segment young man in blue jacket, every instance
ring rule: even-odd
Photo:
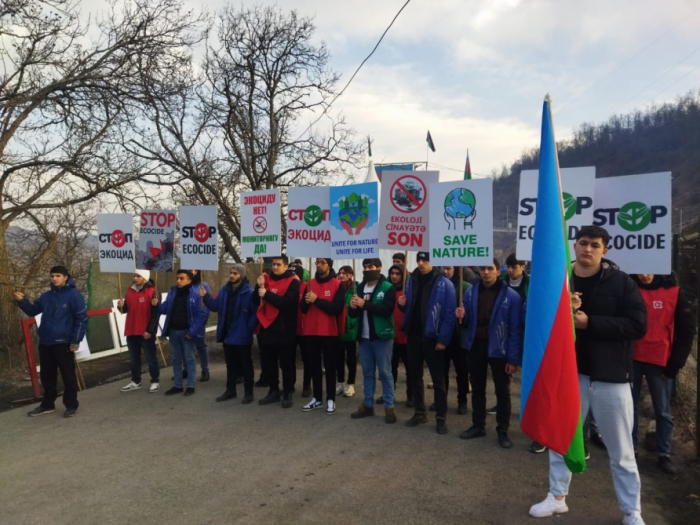
[[[170,289],[164,302],[160,304],[157,297],[152,298],[152,304],[159,307],[159,313],[166,315],[162,336],[169,337],[173,369],[173,378],[174,386],[164,393],[169,396],[183,392],[183,378],[182,371],[184,359],[188,371],[186,388],[184,392],[185,397],[195,394],[195,379],[196,371],[195,348],[196,342],[205,337],[205,325],[208,318],[209,312],[202,304],[198,288],[193,287],[193,276],[190,271],[181,269],[177,273],[177,284]]]
[[[246,267],[242,264],[234,264],[230,269],[230,275],[228,283],[220,289],[215,300],[203,286],[199,288],[199,294],[203,299],[205,305],[211,312],[219,312],[217,323],[217,341],[223,343],[227,374],[226,391],[216,399],[217,403],[237,397],[236,386],[237,378],[242,376],[244,380],[244,391],[243,404],[250,404],[253,400],[254,371],[251,355],[251,351],[253,340],[253,334],[258,325],[257,314],[257,306],[252,303],[253,290],[246,277]]]
[[[414,415],[405,425],[409,427],[414,427],[427,422],[426,409],[424,398],[423,363],[427,362],[434,388],[436,415],[436,433],[445,435],[448,431],[446,424],[447,398],[445,380],[445,360],[444,353],[451,340],[455,324],[455,312],[452,306],[456,304],[454,285],[440,270],[431,266],[428,252],[417,252],[417,268],[412,273],[411,278],[406,283],[404,296],[398,299],[399,308],[405,312],[401,328],[407,335],[407,347],[410,381],[414,404]]]
[[[27,414],[31,417],[47,414],[55,411],[55,400],[57,396],[57,373],[59,369],[64,385],[63,402],[66,408],[64,417],[74,417],[79,405],[77,398],[77,381],[75,372],[74,353],[78,350],[80,341],[84,338],[87,322],[87,312],[84,298],[75,287],[75,283],[64,266],[55,266],[50,271],[51,289],[41,295],[37,301],[32,304],[21,292],[15,291],[14,296],[23,312],[32,317],[42,314],[42,321],[38,330],[39,338],[40,376],[44,392],[44,396],[40,405]]]
[[[497,432],[500,445],[504,448],[512,448],[508,433],[511,411],[510,386],[510,378],[522,361],[522,301],[520,295],[498,278],[500,266],[498,260],[494,258],[493,265],[480,267],[480,278],[464,293],[463,306],[456,309],[457,319],[463,319],[464,335],[464,346],[468,351],[469,368],[472,388],[473,426],[459,436],[463,439],[470,439],[485,436],[487,371],[490,365],[496,392],[497,402]]]
[[[210,379],[209,366],[209,349],[206,342],[206,336],[195,341],[196,351],[199,357],[201,371],[200,382],[205,382]],[[192,286],[196,289],[203,287],[207,293],[211,293],[210,285],[202,280],[202,276],[199,270],[190,269],[193,276]],[[183,373],[183,379],[187,378],[187,372],[186,369]]]

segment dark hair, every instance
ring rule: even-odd
[[[289,260],[287,256],[285,255],[282,255],[278,256],[274,256],[270,258],[273,260],[278,259],[282,260],[285,265],[287,265],[289,264]]]
[[[494,257],[493,260],[493,266],[495,266],[497,270],[500,270],[500,263],[497,258]],[[480,268],[486,267],[482,265]]]
[[[69,276],[69,272],[67,268],[66,267],[61,265],[57,265],[57,266],[52,267],[50,271],[50,274],[61,274],[67,277]]]
[[[592,225],[588,225],[580,228],[575,237],[576,243],[583,237],[587,237],[592,239],[601,238],[603,241],[604,247],[608,248],[607,247],[610,241],[610,235],[607,230],[601,227]]]
[[[302,261],[299,259],[295,259],[293,262],[293,264],[298,264],[302,265]]]
[[[339,272],[342,271],[346,273],[346,274],[353,275],[354,277],[354,272],[352,267],[347,265],[346,266],[342,266],[339,270]]]
[[[506,259],[505,263],[507,266],[524,265],[525,265],[525,261],[519,260],[516,258],[516,254],[514,253],[510,253]]]
[[[194,280],[194,276],[191,272],[191,271],[184,269],[180,269],[177,271],[177,275],[182,274],[186,275],[192,281]]]
[[[405,254],[400,252],[399,252],[392,255],[392,260],[394,259],[398,259],[402,261],[403,262],[405,262]]]
[[[362,263],[363,267],[366,265],[373,265],[381,269],[382,265],[381,259],[377,258],[370,258],[368,259],[363,259]]]

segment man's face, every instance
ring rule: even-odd
[[[574,246],[576,257],[576,263],[582,266],[594,267],[600,265],[602,258],[607,252],[607,248],[604,244],[602,238],[593,238],[584,236],[577,241]]]
[[[140,287],[144,285],[147,282],[146,279],[141,276],[142,275],[135,274],[133,280],[136,285]]]
[[[479,272],[481,278],[483,282],[487,287],[493,285],[496,281],[500,272],[500,269],[493,265],[489,266],[481,266]]]
[[[392,269],[389,276],[391,284],[399,284],[403,281],[403,276],[401,272],[397,269]]]
[[[454,267],[452,266],[443,266],[443,272],[445,276],[449,279],[452,279],[454,275]]]
[[[235,268],[231,268],[230,271],[229,281],[234,284],[238,283],[241,279],[241,275],[240,274]]]
[[[65,285],[68,280],[68,276],[64,275],[60,273],[51,273],[50,276],[51,282],[54,286],[59,287],[61,287]]]
[[[402,259],[394,258],[392,262],[393,262],[394,265],[404,264],[403,263]]]
[[[422,274],[426,274],[430,272],[432,269],[430,262],[424,259],[420,259],[417,263],[419,270]]]
[[[372,263],[364,265],[363,266],[363,270],[368,271],[380,269],[379,267]]]
[[[641,282],[646,285],[651,284],[654,278],[654,274],[638,274],[638,277]]]
[[[508,274],[511,279],[516,280],[520,279],[522,277],[524,269],[524,265],[517,264],[513,265],[506,265],[506,269]]]
[[[316,260],[316,266],[318,274],[322,277],[324,277],[329,274],[330,268],[326,259],[320,258]]]
[[[178,288],[180,288],[184,287],[188,285],[192,282],[190,278],[187,274],[185,274],[179,273],[181,274],[177,274],[177,279],[176,283]]]
[[[284,274],[288,269],[288,265],[284,263],[283,259],[273,259],[272,266],[272,270],[273,274],[280,276]]]

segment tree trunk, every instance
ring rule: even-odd
[[[10,275],[11,269],[9,262],[8,252],[5,235],[5,229],[0,221],[0,328],[0,367],[5,368],[22,368],[26,366],[21,320],[23,316],[13,296],[14,289],[11,285],[15,283],[15,276]]]

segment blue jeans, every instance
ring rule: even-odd
[[[194,388],[195,384],[196,369],[195,350],[195,339],[188,339],[184,336],[188,333],[184,330],[170,330],[168,335],[169,339],[173,371],[173,379],[175,388],[182,388],[182,374],[183,358],[185,363],[188,374],[187,383],[187,388]]]
[[[656,456],[665,456],[671,454],[672,436],[674,424],[672,419],[670,403],[673,384],[673,380],[661,378],[663,367],[648,363],[633,361],[633,368],[634,378],[632,388],[633,401],[635,409],[634,413],[633,440],[636,449],[638,442],[638,405],[641,392],[642,376],[646,377],[647,384],[651,395],[656,421]]]
[[[131,370],[131,379],[134,383],[141,384],[141,369],[142,365],[141,356],[141,349],[145,350],[151,381],[151,383],[158,383],[160,370],[157,359],[155,336],[151,336],[151,339],[146,339],[142,336],[127,336],[127,345],[129,354]]]
[[[376,375],[375,371],[378,369],[383,392],[383,405],[385,409],[394,407],[394,384],[391,366],[393,340],[385,340],[379,339],[372,341],[368,339],[361,339],[359,345],[359,352],[364,381],[364,403],[366,407],[374,407],[374,400],[376,381]]]
[[[195,345],[200,357],[200,364],[202,372],[209,372],[209,351],[208,347],[206,343],[206,331],[204,338],[199,338],[195,340]]]

